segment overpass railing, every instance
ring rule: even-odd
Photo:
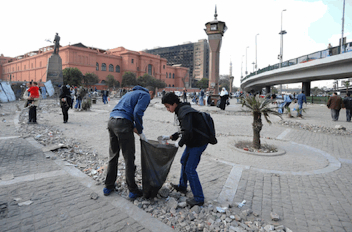
[[[336,47],[329,48],[321,51],[316,52],[306,55],[293,59],[288,60],[281,63],[281,67],[286,67],[299,64],[308,62],[313,60],[325,58],[330,56],[339,55],[341,47],[340,46],[336,46]],[[253,72],[241,79],[241,83],[247,79],[258,74],[277,69],[281,68],[280,67],[280,63],[276,63],[278,64],[270,65],[268,67],[261,69],[256,70],[258,71]],[[352,52],[352,42],[348,43],[346,43],[343,47],[343,51],[342,53],[348,52]]]

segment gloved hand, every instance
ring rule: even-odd
[[[139,134],[141,140],[148,141],[146,138],[145,134],[144,133],[140,133],[142,134]]]
[[[170,138],[170,136],[163,135],[162,138],[162,140],[169,140]]]
[[[179,141],[176,141],[178,142],[174,142],[176,143],[174,144],[177,149],[179,146]]]

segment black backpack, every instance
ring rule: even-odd
[[[203,112],[199,112],[202,116],[204,120],[207,127],[207,134],[204,133],[199,130],[194,128],[195,132],[196,131],[205,137],[208,138],[208,143],[212,144],[213,145],[217,144],[216,134],[215,130],[215,126],[212,118],[209,113]]]

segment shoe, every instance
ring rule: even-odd
[[[183,189],[181,188],[177,185],[170,183],[171,187],[178,192],[185,194],[187,194],[187,189]]]
[[[205,203],[203,202],[198,202],[193,199],[187,199],[186,202],[189,206],[190,205],[191,208],[196,205],[201,206]]]
[[[103,190],[104,196],[108,196],[115,190],[112,189],[104,188]]]
[[[65,123],[67,123],[67,121],[62,122]]]
[[[31,123],[35,124],[38,124],[36,121]]]
[[[134,200],[139,197],[143,196],[143,194],[141,190],[139,190],[135,192],[130,192],[129,194],[129,198],[130,200]]]

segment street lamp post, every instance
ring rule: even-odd
[[[341,39],[340,50],[340,54],[342,54],[343,50],[343,43],[344,29],[344,20],[345,6],[345,0],[343,2],[343,10],[342,25],[342,32]]]
[[[285,30],[282,30],[282,24],[283,12],[287,10],[285,8],[283,11],[282,9],[281,16],[281,30],[279,34],[281,35],[280,46],[280,51],[279,60],[280,58],[279,68],[283,67],[282,66],[283,56],[283,35],[287,33]],[[280,84],[280,94],[282,94],[282,84]]]
[[[247,50],[249,47],[248,45],[246,48],[246,70],[245,74],[247,75],[248,74],[247,69]]]
[[[244,55],[242,55],[241,64],[241,80],[243,77],[243,59]]]
[[[257,71],[258,70],[257,61],[257,36],[260,34],[258,33],[255,37],[255,55],[256,59],[255,64],[255,70]],[[256,73],[257,75],[257,72]]]
[[[257,63],[253,62],[252,65],[253,63],[253,74],[255,70],[255,64]]]

